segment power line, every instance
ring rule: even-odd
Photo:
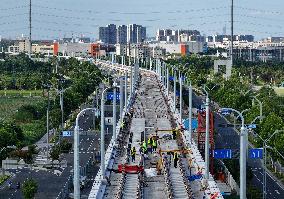
[[[248,10],[257,12],[267,14],[273,14],[280,15],[284,15],[284,13],[283,12],[275,11],[266,10],[251,8],[244,7],[238,6],[234,6],[237,8],[244,10]]]
[[[0,8],[0,11],[7,11],[19,9],[23,8],[27,8],[29,6],[27,5],[21,5],[23,6],[18,6],[6,8]]]
[[[9,18],[13,17],[18,16],[28,15],[28,13],[22,13],[18,14],[6,15],[0,16],[0,19],[5,18]]]
[[[99,14],[112,14],[131,15],[139,15],[150,14],[154,14],[169,13],[173,14],[180,13],[185,13],[198,12],[211,11],[223,9],[228,8],[228,6],[224,6],[211,8],[190,9],[182,10],[167,11],[163,12],[159,11],[141,12],[128,12],[110,11],[106,12],[100,11],[88,10],[70,9],[53,7],[45,6],[34,4],[33,3],[33,7],[48,9],[53,10],[70,12],[74,13],[74,12]]]
[[[3,33],[10,32],[14,32],[15,31],[29,29],[26,27],[21,27],[23,28],[18,28],[10,29],[0,30],[0,32],[5,32]]]
[[[277,21],[284,22],[284,20],[278,19],[280,18],[274,18],[276,19],[264,17],[254,16],[242,14],[235,14],[235,16],[243,17],[250,18],[258,20],[262,19],[261,20]]]

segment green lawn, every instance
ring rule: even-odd
[[[41,97],[0,97],[0,118],[6,119],[10,118],[13,114],[15,114],[18,109],[19,108],[24,105],[33,104],[41,101],[44,99]]]
[[[0,90],[0,96],[5,96],[6,93],[6,96],[12,97],[23,96],[42,96],[42,90]]]
[[[275,87],[274,89],[277,94],[277,95],[282,96],[284,96],[284,87]]]
[[[5,176],[0,176],[0,185],[1,185],[11,176],[7,175],[3,175]]]

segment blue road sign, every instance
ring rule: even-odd
[[[220,113],[223,115],[229,115],[231,112],[231,110],[225,109],[221,109]]]
[[[217,159],[231,159],[232,157],[232,150],[230,149],[216,149],[215,151],[214,149],[213,157]]]
[[[172,81],[174,81],[174,77],[173,76],[169,76],[169,80]]]
[[[263,157],[263,149],[261,148],[258,148],[254,149],[249,149],[249,157],[252,159],[262,159]]]
[[[256,129],[256,124],[251,124],[247,126],[247,128],[252,129]]]
[[[69,137],[73,135],[73,131],[63,131],[62,134],[63,137]]]
[[[197,129],[198,127],[198,123],[197,119],[192,119],[191,126],[192,124],[192,129]],[[183,121],[183,124],[186,129],[189,130],[189,119],[187,119]]]
[[[113,100],[113,92],[108,92],[107,95],[107,100]],[[119,100],[120,100],[120,94],[118,91],[116,94],[116,99]]]
[[[198,180],[196,179],[201,179],[202,177],[201,173],[200,175],[196,175],[188,176],[188,180],[191,181]]]

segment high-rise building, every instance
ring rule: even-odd
[[[108,43],[108,38],[109,32],[107,27],[99,27],[99,40],[105,43]]]
[[[145,41],[146,39],[146,28],[141,25],[133,24],[127,25],[129,26],[123,25],[121,25],[116,28],[116,25],[112,24],[107,25],[109,26],[99,28],[99,40],[105,43],[110,44],[126,44],[130,42],[131,43],[140,43]]]
[[[109,32],[109,42],[107,43],[112,44],[116,44],[117,42],[117,32],[116,25],[112,24],[111,24],[109,26],[108,24]]]
[[[117,42],[117,32],[116,25],[112,24],[107,25],[109,26],[104,27],[100,27],[99,30],[99,39],[103,42],[109,44],[116,44]]]
[[[120,25],[119,27],[118,25],[117,32],[117,44],[127,44],[127,26],[125,25]]]
[[[129,24],[127,27],[127,42],[130,43],[139,43],[145,41],[146,37],[146,27],[140,26],[142,25],[133,24]]]
[[[189,37],[192,36],[200,36],[200,32],[196,30],[181,30],[163,29],[158,29],[157,33],[156,34],[156,40],[158,41],[175,42],[185,42],[190,40]]]

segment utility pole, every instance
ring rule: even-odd
[[[167,96],[169,96],[169,67],[167,67],[167,79],[166,83],[167,81],[167,87],[166,85],[167,89]]]
[[[207,94],[205,106],[206,106],[206,128],[205,145],[205,178],[208,179],[209,179],[209,155],[210,151],[209,153],[210,148],[209,144],[210,142],[209,125],[210,125],[209,118],[209,99],[208,94]]]
[[[174,68],[174,114],[176,110],[176,71]]]
[[[32,41],[31,36],[32,32],[31,34],[32,28],[32,24],[31,26],[32,22],[32,15],[31,17],[32,13],[32,5],[31,0],[30,0],[29,7],[29,57],[31,60],[32,45]]]
[[[182,83],[183,85],[182,79],[182,75],[180,71],[179,71],[180,85],[180,122],[182,125]]]
[[[127,100],[128,99],[127,92],[127,85],[128,77],[127,79],[128,74],[126,70],[125,75],[125,88],[124,86],[125,92],[125,96],[124,94],[125,100],[125,111],[126,113],[128,103]]]
[[[234,8],[233,10],[234,6],[234,0],[231,0],[231,51],[230,49],[231,53],[230,51],[231,55],[231,63],[233,66],[233,48],[234,34],[233,36],[234,32],[233,30],[234,26],[234,22],[233,19],[234,21],[233,15],[234,17]]]
[[[47,124],[47,160],[49,157],[49,117],[50,103],[50,85],[47,86],[48,92],[48,100],[47,115],[47,122],[46,120]]]
[[[64,79],[62,75],[62,78],[59,79],[59,83],[61,84],[61,90],[58,89],[59,94],[60,98],[60,102],[61,114],[61,132],[59,135],[59,145],[62,145],[61,144],[61,134],[63,132],[64,128],[64,102],[63,97],[65,89],[64,91],[63,87]],[[61,150],[61,146],[60,146],[60,150]]]
[[[191,147],[192,133],[192,86],[190,81],[189,90],[189,108],[188,106],[189,110],[189,119],[188,117],[189,121],[189,142]]]
[[[124,92],[123,83],[123,76],[121,76],[120,79],[120,86],[119,90],[120,96],[120,118],[122,121],[123,106],[124,103],[123,102],[124,99],[123,92],[124,94],[123,90]]]
[[[113,137],[115,141],[116,137],[116,102],[117,98],[116,97],[117,95],[116,88],[117,90],[116,86],[116,82],[114,82],[113,87],[114,85],[113,98]]]

